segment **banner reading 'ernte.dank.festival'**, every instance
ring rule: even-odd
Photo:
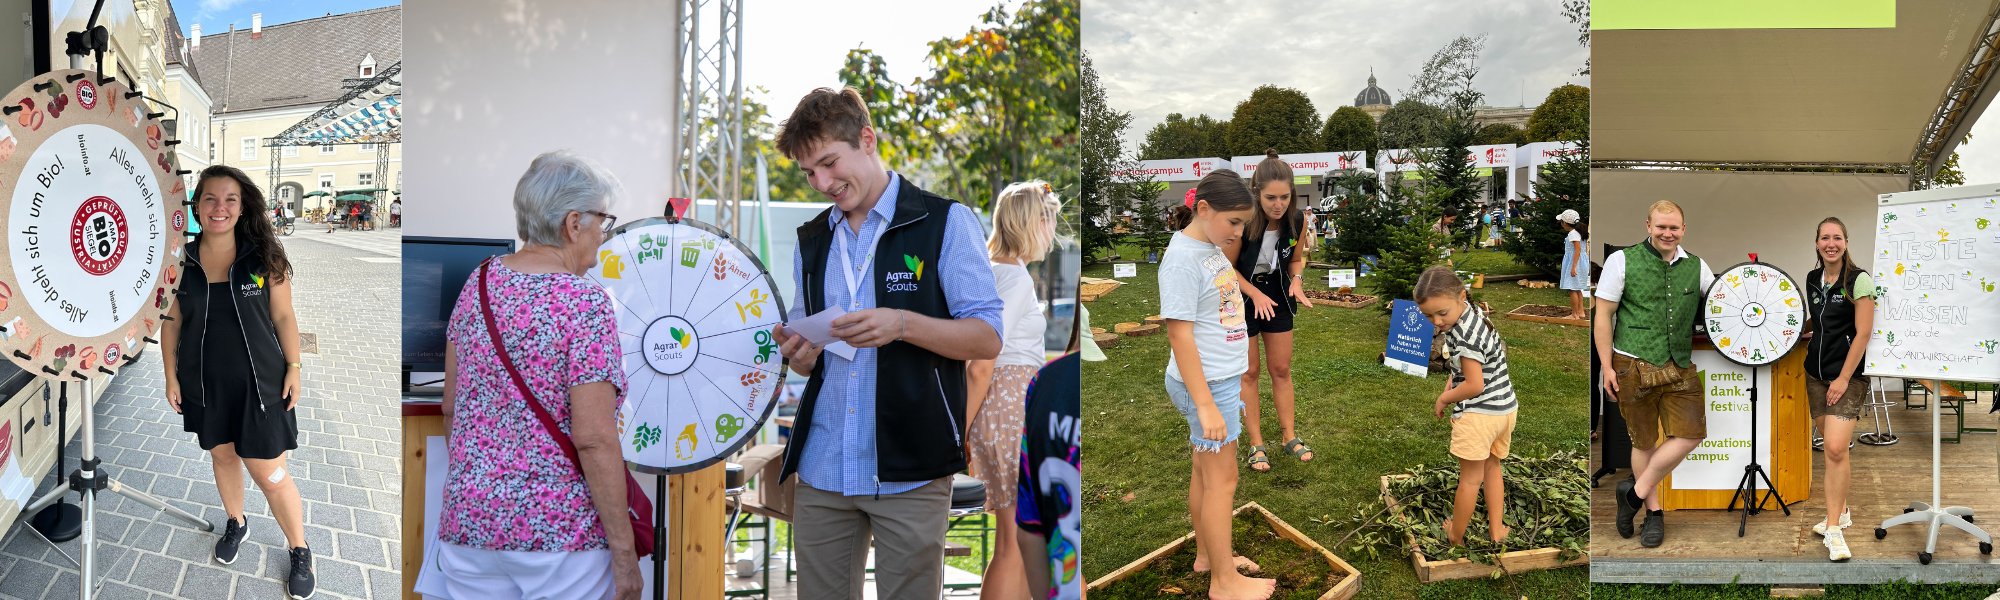
[[[2000,285],[2000,198],[1953,199],[1902,203],[1885,196],[1873,227],[1876,240],[1872,271],[1877,284],[1875,319],[1865,365],[1866,375],[1964,381],[2000,381],[2000,292],[1995,291]]]

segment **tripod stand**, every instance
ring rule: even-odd
[[[1931,403],[1933,440],[1932,499],[1931,503],[1911,502],[1905,513],[1884,521],[1874,532],[1876,539],[1885,539],[1888,528],[1907,523],[1928,523],[1929,533],[1926,548],[1917,555],[1921,564],[1929,565],[1933,558],[1942,524],[1947,524],[1967,532],[1980,540],[1979,548],[1982,554],[1991,554],[1993,548],[1991,536],[1973,524],[1973,510],[1966,507],[1944,507],[1941,501],[1941,435],[1940,402],[1934,399]]]
[[[71,375],[80,380],[83,396],[80,433],[82,442],[79,468],[53,489],[24,508],[23,513],[47,510],[33,519],[35,527],[29,528],[53,546],[58,536],[65,535],[63,541],[81,536],[81,560],[62,554],[76,564],[80,572],[80,600],[88,600],[93,597],[98,583],[95,574],[96,561],[95,514],[97,492],[106,489],[159,511],[165,512],[190,523],[205,532],[213,532],[213,525],[206,520],[169,505],[138,491],[126,488],[98,470],[99,460],[96,456],[94,445],[94,411],[90,405],[92,382],[80,373],[72,371]],[[60,500],[72,490],[80,494],[80,510]],[[54,380],[62,386],[60,406],[66,416],[67,410],[67,381]],[[44,523],[54,535],[42,531]],[[58,469],[62,467],[59,454]]]
[[[1761,513],[1767,500],[1775,499],[1785,515],[1789,516],[1789,508],[1777,490],[1768,473],[1758,461],[1758,432],[1757,428],[1758,378],[1759,367],[1753,366],[1748,389],[1751,415],[1749,461],[1728,510],[1734,510],[1738,499],[1744,502],[1744,511],[1740,518],[1738,536],[1743,537],[1747,528],[1748,515]],[[1760,478],[1768,491],[1763,497],[1758,497],[1757,482]]]

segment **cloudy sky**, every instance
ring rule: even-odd
[[[1960,168],[1965,173],[1967,184],[1988,184],[2000,182],[2000,111],[1990,107],[1974,124],[1971,143],[1958,145],[1957,152],[1960,156]]]
[[[1157,0],[1092,0],[1084,5],[1082,41],[1114,109],[1134,113],[1133,126],[1124,133],[1128,148],[1135,149],[1148,130],[1171,113],[1204,114],[1223,120],[1259,85],[1270,84],[1303,90],[1323,117],[1350,103],[1365,86],[1372,67],[1380,86],[1398,101],[1425,60],[1458,35],[1488,34],[1476,84],[1493,106],[1535,105],[1554,87],[1567,83],[1589,86],[1589,77],[1573,75],[1585,62],[1589,51],[1575,42],[1576,27],[1563,18],[1557,0],[1448,1],[1415,3],[1327,2],[1308,0],[1270,0],[1254,3],[1192,3]]]

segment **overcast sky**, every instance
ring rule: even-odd
[[[1536,105],[1551,89],[1567,83],[1589,86],[1589,77],[1573,75],[1586,61],[1589,50],[1575,43],[1576,28],[1561,15],[1557,0],[1459,0],[1415,3],[1325,2],[1309,0],[1270,0],[1254,3],[1192,3],[1157,0],[1091,0],[1084,5],[1082,41],[1114,109],[1134,114],[1133,126],[1124,133],[1128,149],[1135,149],[1147,131],[1171,113],[1206,114],[1223,121],[1258,85],[1271,84],[1303,90],[1323,119],[1341,105],[1349,105],[1366,85],[1371,65],[1381,87],[1397,101],[1425,60],[1458,35],[1488,34],[1475,85],[1497,106]],[[1992,145],[2000,149],[2000,134]]]

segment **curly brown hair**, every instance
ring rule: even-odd
[[[843,141],[859,149],[862,130],[873,125],[865,102],[857,89],[849,86],[837,91],[823,87],[814,90],[802,98],[788,118],[781,123],[775,141],[776,148],[789,159],[802,162],[811,157],[804,156],[814,145],[827,141]]]
[[[234,180],[239,185],[242,210],[233,234],[238,246],[251,245],[261,275],[273,285],[285,282],[292,270],[283,246],[277,241],[277,233],[269,218],[270,208],[261,189],[241,170],[227,165],[214,165],[201,170],[192,195],[198,201],[201,197],[204,186],[212,179],[225,178]]]

